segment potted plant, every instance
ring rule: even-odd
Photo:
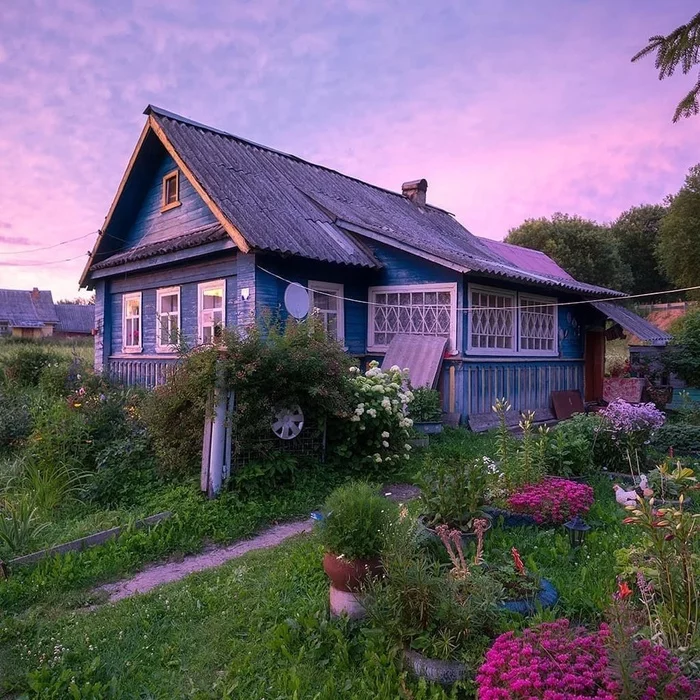
[[[433,461],[418,479],[421,490],[422,513],[420,520],[433,536],[437,536],[436,528],[441,525],[460,530],[466,538],[474,536],[474,520],[483,518],[488,522],[487,529],[491,528],[491,517],[484,511],[483,507],[490,479],[496,468],[495,463],[487,457],[482,457],[465,464],[456,460],[444,461]]]
[[[412,391],[413,399],[409,406],[409,412],[413,422],[413,427],[415,431],[421,434],[437,434],[442,432],[443,428],[441,419],[442,415],[439,392],[434,389],[426,387],[420,387]]]
[[[384,577],[375,581],[366,600],[371,620],[403,647],[403,655],[405,666],[416,675],[441,684],[450,684],[473,676],[485,650],[497,630],[500,603],[503,597],[503,588],[478,566],[469,565],[465,560],[459,531],[451,531],[456,541],[450,564],[444,564],[431,558],[421,543],[421,529],[417,522],[406,517],[396,528],[383,557]]]
[[[323,508],[320,529],[320,539],[326,551],[323,561],[323,567],[331,582],[330,591],[330,608],[333,615],[347,614],[354,619],[364,616],[364,608],[361,601],[361,591],[368,579],[381,573],[382,569],[380,557],[384,545],[388,527],[394,516],[396,506],[379,494],[375,488],[365,482],[352,482],[340,487],[330,494]]]

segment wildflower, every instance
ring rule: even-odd
[[[515,547],[512,547],[511,552],[515,567],[517,571],[520,575],[525,576],[526,574],[526,570],[524,564],[520,555],[518,551]]]
[[[382,440],[382,445],[384,448],[388,448],[389,446],[389,442],[385,440],[383,442]]]
[[[633,594],[633,592],[629,586],[625,581],[619,581],[618,584],[618,590],[614,597],[619,600],[623,600],[627,598]]]
[[[390,437],[390,433],[387,431],[383,431],[381,435],[382,438],[386,439]]]
[[[372,408],[371,408],[367,410],[367,414],[371,417],[376,419],[377,413],[376,409]]]

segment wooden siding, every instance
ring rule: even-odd
[[[122,350],[122,294],[132,292],[142,292],[142,349],[144,355],[156,352],[156,292],[158,288],[180,286],[180,310],[181,331],[186,342],[191,345],[196,343],[197,335],[198,287],[199,282],[222,279],[226,279],[226,325],[236,326],[238,313],[237,302],[238,294],[236,277],[237,263],[235,254],[227,253],[218,258],[167,269],[132,275],[112,281],[107,307],[111,317],[115,321],[111,325],[111,334],[104,335],[111,340],[108,344],[109,356],[119,355]],[[119,358],[126,362],[140,359],[141,353],[130,354],[128,358]]]
[[[464,419],[470,415],[490,412],[496,398],[506,397],[515,410],[523,411],[551,407],[551,392],[562,390],[583,390],[583,362],[552,359],[539,360],[501,361],[497,360],[469,362],[448,360],[443,364],[441,381],[443,400],[443,410],[449,411],[450,379],[450,367],[454,367],[454,379],[455,411],[461,414]]]
[[[152,388],[165,382],[169,373],[172,372],[177,363],[177,359],[160,357],[148,358],[136,355],[128,358],[110,358],[107,363],[106,372],[111,379],[130,386],[141,386],[145,388]]]
[[[335,283],[344,285],[344,297],[367,301],[367,287],[375,283],[375,274],[363,268],[355,268],[295,258],[275,258],[258,254],[257,259],[256,288],[256,313],[258,317],[265,315],[286,323],[288,315],[284,307],[284,294],[288,283],[268,274],[263,270],[267,270],[307,287],[310,280]],[[363,354],[366,349],[367,323],[367,304],[345,301],[344,306],[345,328],[345,346],[351,354]]]
[[[128,248],[140,243],[153,243],[162,241],[199,227],[217,223],[216,219],[211,211],[182,172],[179,173],[179,196],[180,206],[161,212],[163,177],[177,168],[174,160],[163,148],[160,161],[154,174],[150,179],[132,224],[127,229],[115,234],[126,241],[123,247]]]
[[[106,282],[100,281],[95,284],[95,313],[94,326],[96,330],[94,338],[94,371],[98,374],[102,373],[105,366],[104,361],[105,339],[107,339],[107,344],[109,344],[110,335],[105,335],[105,292]]]

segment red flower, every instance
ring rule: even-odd
[[[521,575],[526,576],[526,569],[517,549],[514,546],[511,550],[511,552],[516,570]]]
[[[633,592],[629,586],[626,582],[623,581],[618,583],[618,588],[617,599],[623,600],[627,598],[633,594]]]

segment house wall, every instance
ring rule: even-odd
[[[236,326],[238,318],[237,297],[237,262],[235,253],[226,253],[212,258],[107,280],[96,285],[96,309],[95,366],[98,371],[105,371],[126,383],[152,385],[163,380],[168,367],[173,365],[177,358],[175,353],[156,352],[157,317],[156,312],[156,295],[158,288],[180,287],[180,325],[183,338],[188,345],[196,344],[198,329],[198,283],[223,279],[226,283],[226,303],[225,320],[227,326]],[[142,351],[124,353],[122,346],[123,321],[122,317],[124,293],[142,292]]]
[[[124,249],[134,246],[148,236],[148,242],[158,242],[180,235],[197,228],[216,223],[216,219],[209,208],[192,186],[183,173],[179,172],[179,198],[182,205],[162,212],[162,181],[164,176],[177,168],[176,163],[163,147],[159,162],[154,173],[150,176],[143,195],[143,200],[137,208],[133,221],[119,232],[113,233],[123,240]]]

